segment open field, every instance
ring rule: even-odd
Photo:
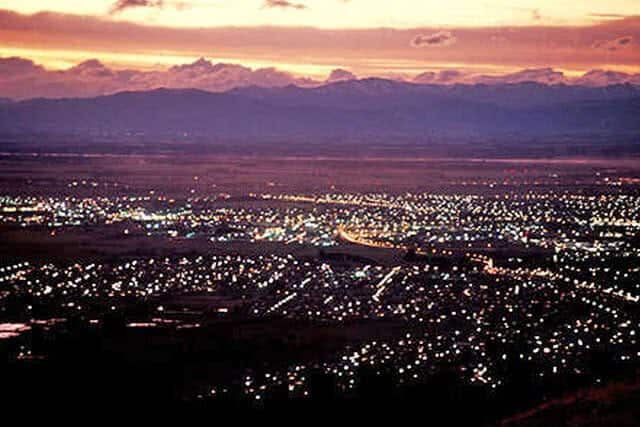
[[[0,191],[9,194],[19,192],[31,194],[56,192],[62,194],[137,194],[157,190],[164,194],[177,196],[206,195],[224,192],[239,196],[262,191],[294,192],[327,191],[384,191],[449,190],[456,189],[473,192],[490,191],[494,188],[517,190],[525,181],[535,188],[583,187],[593,184],[597,173],[614,175],[618,177],[637,176],[640,167],[637,159],[592,159],[588,158],[548,159],[457,159],[382,157],[368,159],[308,157],[269,157],[197,155],[17,155],[0,155]]]

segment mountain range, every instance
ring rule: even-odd
[[[316,87],[287,86],[270,88],[251,86],[216,93],[193,89],[160,89],[138,92],[126,92],[90,98],[42,99],[0,103],[0,133],[40,132],[80,135],[111,134],[134,134],[176,136],[198,136],[206,138],[267,138],[399,137],[425,140],[434,135],[497,137],[524,135],[535,137],[596,133],[600,135],[640,135],[640,87],[628,83],[603,87],[538,83],[451,85],[418,84],[375,78],[358,80],[346,79]]]

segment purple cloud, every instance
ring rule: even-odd
[[[521,70],[513,73],[509,73],[497,76],[480,75],[473,78],[473,83],[494,84],[513,84],[527,82],[534,82],[542,84],[551,85],[567,83],[567,80],[563,72],[548,67],[546,68],[534,68]]]
[[[307,9],[306,5],[300,3],[296,3],[286,0],[266,0],[262,8],[280,8],[284,9],[289,8],[293,9],[302,10]]]
[[[192,88],[215,92],[221,92],[236,88],[252,86],[267,87],[281,87],[292,85],[303,87],[316,87],[326,83],[356,79],[354,74],[344,69],[334,70],[326,82],[297,77],[284,71],[273,68],[252,69],[238,64],[215,63],[203,58],[188,64],[177,65],[163,70],[114,69],[92,58],[66,70],[48,70],[24,58],[0,58],[0,97],[19,99],[39,97],[53,98],[72,97],[89,97],[125,91],[144,91],[162,87],[178,89]],[[627,83],[640,85],[640,74],[632,74],[603,70],[594,70],[578,78],[568,78],[559,71],[548,68],[522,70],[514,73],[490,76],[469,74],[453,69],[426,72],[415,77],[414,82],[424,84],[510,84],[528,81],[544,84],[576,84],[592,86]],[[388,78],[399,79],[397,75]]]
[[[18,76],[30,76],[34,74],[44,73],[45,71],[43,67],[34,63],[33,61],[24,58],[14,57],[4,58],[0,57],[0,79]]]
[[[321,84],[309,79],[302,79],[280,70],[273,68],[252,69],[238,64],[213,63],[203,58],[189,64],[176,65],[165,70],[146,71],[127,69],[121,70],[113,69],[95,59],[91,59],[65,70],[47,70],[29,60],[18,58],[0,58],[0,97],[19,99],[38,97],[56,98],[63,97],[84,97],[101,95],[124,91],[150,90],[161,87],[174,88],[193,88],[216,92],[226,91],[234,88],[250,86],[271,87],[280,87],[289,85],[308,86]]]
[[[624,36],[611,40],[597,41],[592,44],[592,48],[597,49],[605,50],[606,51],[613,52],[626,47],[630,45],[633,41],[633,36]]]
[[[411,42],[411,46],[416,48],[431,47],[439,47],[448,46],[454,44],[458,39],[449,31],[440,31],[430,35],[419,35],[414,38]]]
[[[164,0],[118,0],[111,8],[110,13],[115,14],[119,13],[127,9],[133,8],[148,7],[153,7],[162,8],[164,5]]]
[[[466,76],[465,74],[458,70],[452,69],[447,69],[436,72],[428,71],[420,74],[416,76],[413,80],[414,83],[423,84],[450,84],[459,83],[463,82]]]

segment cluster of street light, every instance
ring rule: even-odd
[[[132,301],[142,301],[154,307],[148,317],[130,319],[129,327],[210,327],[220,318],[291,319],[338,326],[356,321],[393,322],[402,332],[397,336],[357,340],[313,366],[297,363],[285,369],[254,371],[228,384],[214,384],[198,396],[212,398],[234,392],[258,401],[283,388],[292,397],[310,396],[308,378],[314,369],[336,378],[336,388],[348,394],[358,387],[358,373],[362,368],[391,372],[399,384],[423,381],[443,366],[455,370],[464,381],[495,390],[507,380],[506,364],[525,363],[539,382],[556,375],[598,376],[587,361],[592,352],[606,352],[612,364],[634,364],[640,359],[640,267],[640,196],[615,190],[596,194],[527,191],[492,194],[371,193],[253,194],[246,206],[227,198],[175,200],[155,195],[123,197],[74,198],[0,197],[0,223],[10,226],[60,228],[122,224],[152,238],[202,238],[214,245],[236,240],[258,245],[265,241],[299,244],[344,253],[357,244],[375,250],[401,252],[404,257],[385,264],[366,260],[335,262],[322,256],[266,254],[262,255],[230,254],[131,258],[107,262],[20,262],[0,266],[0,339],[19,339],[44,319],[35,319],[31,305],[47,303],[51,320],[83,314],[90,323],[99,325],[100,315]],[[215,313],[202,311],[196,322],[169,318],[159,300],[193,294],[216,297]],[[26,302],[16,310],[16,302]]]

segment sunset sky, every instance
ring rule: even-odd
[[[449,70],[467,74],[498,75],[528,69],[552,68],[570,79],[593,70],[608,70],[632,74],[640,72],[640,0],[583,0],[576,2],[557,0],[450,0],[446,2],[425,0],[272,0],[58,0],[51,2],[32,0],[5,0],[0,7],[0,58],[18,57],[28,59],[50,71],[67,69],[88,59],[96,59],[112,69],[164,70],[173,65],[191,63],[202,56],[210,61],[239,64],[253,69],[272,67],[295,76],[324,80],[334,68],[343,68],[361,77],[374,76],[411,79],[422,73]],[[8,73],[0,62],[0,78]]]

